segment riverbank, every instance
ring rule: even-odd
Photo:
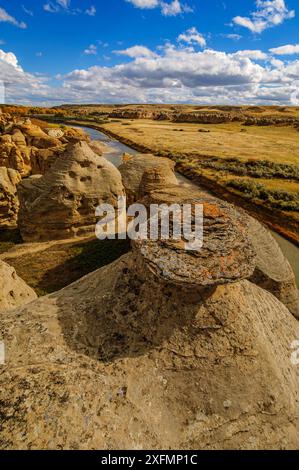
[[[262,204],[254,203],[249,200],[230,188],[225,187],[218,183],[213,179],[201,174],[199,175],[197,169],[188,165],[188,161],[177,161],[177,157],[170,153],[163,151],[160,152],[148,146],[143,145],[133,140],[107,129],[106,125],[94,124],[87,121],[79,121],[63,120],[63,124],[75,126],[82,126],[99,131],[110,137],[135,150],[142,153],[153,153],[156,155],[170,158],[176,162],[176,171],[193,182],[208,190],[216,196],[228,201],[238,206],[243,208],[261,222],[280,235],[293,243],[298,247],[299,245],[299,223],[293,219],[288,218],[286,212],[277,211],[275,212]]]

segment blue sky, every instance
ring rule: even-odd
[[[255,104],[259,103],[280,104],[297,104],[296,91],[299,84],[299,0],[115,0],[0,0],[0,79],[5,83],[6,102],[32,103],[48,105],[65,102],[171,102]]]

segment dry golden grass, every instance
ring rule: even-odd
[[[277,127],[243,126],[239,123],[231,123],[210,125],[181,123],[174,123],[166,121],[154,121],[141,119],[131,121],[123,120],[119,122],[112,121],[102,126],[126,139],[132,140],[138,144],[146,146],[154,152],[164,151],[168,153],[183,154],[195,154],[204,156],[231,157],[236,157],[244,161],[251,159],[263,159],[272,161],[276,163],[299,164],[299,131],[290,126]],[[198,130],[211,131],[202,133]]]
[[[140,120],[112,120],[101,127],[110,131],[125,141],[133,142],[138,145],[143,146],[155,153],[168,155],[181,162],[180,171],[187,174],[201,175],[214,182],[233,193],[243,196],[242,191],[227,185],[232,180],[243,180],[242,176],[231,170],[218,170],[214,168],[206,168],[201,164],[205,161],[209,161],[209,157],[216,157],[220,159],[233,158],[237,160],[234,166],[238,167],[238,161],[243,162],[250,160],[264,160],[280,164],[299,166],[299,131],[291,126],[245,126],[238,122],[210,125],[182,123],[174,123],[167,121]],[[248,174],[243,178],[263,187],[267,192],[276,191],[287,192],[296,196],[299,192],[299,184],[295,176],[291,179],[285,179],[281,177],[270,178],[258,177],[250,177]],[[278,204],[255,199],[253,202],[271,209],[275,213],[280,213],[284,217],[298,223],[299,219],[299,212],[290,208],[285,209],[284,202]],[[243,195],[248,199],[248,195]]]

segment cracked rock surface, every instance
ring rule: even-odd
[[[18,186],[18,191],[20,202],[19,218],[18,222],[23,240],[27,242],[34,242],[57,239],[70,238],[81,235],[94,234],[96,219],[95,212],[98,205],[102,203],[107,203],[117,207],[118,197],[124,194],[120,173],[113,165],[104,158],[94,153],[86,142],[77,142],[68,146],[64,154],[57,160],[46,174],[40,177],[32,177],[22,181]]]
[[[254,266],[251,250],[241,255],[242,224],[232,211],[220,206],[207,213],[216,220],[220,216],[219,225],[230,218],[236,233],[230,236],[226,248],[220,239],[226,236],[226,230],[219,229],[219,260],[229,249],[239,262],[239,281],[235,268],[233,277],[220,286],[218,276],[214,274],[214,282],[200,284],[202,261],[198,256],[191,263],[189,253],[182,257],[183,268],[190,271],[190,285],[172,272],[171,279],[161,270],[140,269],[140,261],[144,260],[143,245],[135,244],[132,252],[58,292],[17,309],[1,313],[0,328],[6,351],[6,364],[0,368],[0,448],[5,449],[293,449],[298,448],[299,368],[291,363],[291,344],[299,335],[299,324],[286,307],[272,295],[244,278],[246,271],[249,276]],[[173,245],[160,246],[164,253],[169,251],[169,259],[176,255]],[[145,247],[155,263],[154,252]],[[224,262],[224,268],[230,270],[230,265]],[[199,274],[196,280],[196,262]]]

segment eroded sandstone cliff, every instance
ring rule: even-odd
[[[6,311],[28,303],[32,301],[38,297],[33,290],[17,275],[15,269],[4,262],[0,260],[0,315],[4,311]],[[0,427],[1,429],[1,422]]]
[[[77,142],[69,145],[61,158],[57,159],[47,173],[40,177],[32,177],[22,181],[18,186],[18,193],[20,201],[20,208],[18,222],[23,240],[29,242],[68,238],[84,235],[94,234],[95,226],[97,221],[95,213],[97,206],[103,203],[111,204],[116,207],[118,202],[118,197],[123,196],[124,192],[120,173],[111,163],[93,152],[86,142]]]
[[[0,434],[0,447],[6,449],[236,449],[298,449],[299,370],[290,360],[292,342],[299,337],[299,325],[286,307],[270,293],[248,281],[253,274],[256,264],[255,254],[246,229],[248,220],[229,206],[212,204],[210,200],[204,200],[205,249],[195,256],[174,241],[134,241],[132,252],[112,264],[89,275],[61,291],[35,301],[29,305],[0,315],[0,327],[6,350],[6,365],[0,369],[0,411],[3,419]],[[160,192],[145,197],[161,201]]]

